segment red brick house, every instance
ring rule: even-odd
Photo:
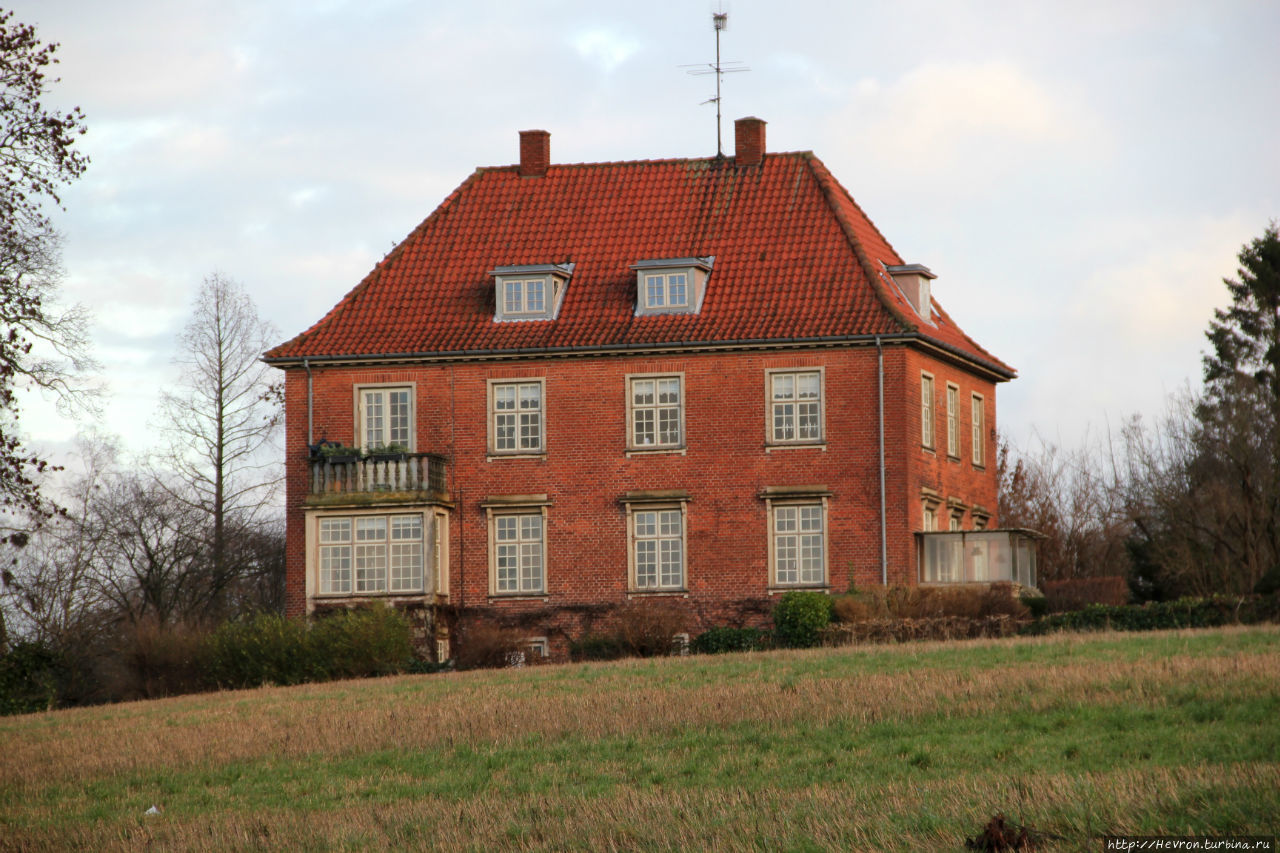
[[[286,373],[288,560],[288,611],[294,615],[375,598],[415,607],[442,655],[458,620],[494,620],[546,639],[553,653],[616,607],[644,597],[668,597],[688,607],[698,627],[761,621],[774,594],[795,588],[841,591],[851,585],[1029,578],[1015,537],[977,533],[996,526],[996,386],[1016,373],[962,332],[931,295],[932,272],[901,257],[813,153],[765,153],[765,122],[748,117],[737,122],[735,157],[551,165],[549,133],[521,132],[519,165],[478,169],[318,323],[265,356]],[[921,537],[929,530],[961,530],[965,537]]]

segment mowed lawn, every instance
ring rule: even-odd
[[[1132,634],[1109,634],[681,658],[406,677],[223,693],[0,719],[0,849],[334,849],[394,848],[594,850],[957,850],[997,811],[1055,837],[1048,849],[1098,850],[1100,834],[1275,834],[1280,816],[1280,627]]]

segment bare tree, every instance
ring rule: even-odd
[[[277,335],[272,325],[260,319],[252,299],[238,283],[215,273],[203,281],[193,313],[181,337],[181,377],[177,390],[163,395],[161,412],[171,448],[160,463],[177,474],[177,478],[161,478],[173,495],[206,518],[203,544],[209,567],[209,586],[224,591],[239,574],[252,569],[245,549],[233,547],[233,541],[272,523],[276,514],[272,501],[284,474],[274,442],[282,416],[279,387],[271,382],[275,374],[259,358]]]

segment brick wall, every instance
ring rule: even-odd
[[[355,384],[405,382],[416,388],[417,451],[439,452],[448,459],[449,488],[456,505],[451,518],[451,605],[468,610],[533,611],[627,601],[627,530],[621,495],[634,490],[683,490],[688,493],[686,575],[690,604],[702,622],[733,621],[743,601],[768,599],[767,512],[759,494],[764,488],[824,484],[831,492],[827,522],[828,582],[832,590],[880,583],[877,356],[874,346],[822,350],[463,363],[388,369],[314,367],[314,437],[355,443]],[[920,486],[995,510],[995,389],[990,382],[917,351],[898,346],[885,348],[886,448],[890,582],[912,582],[917,574],[913,531],[920,528]],[[547,494],[547,600],[511,601],[490,598],[487,519],[480,505],[487,497],[514,494]],[[546,457],[487,460],[487,380],[538,377],[545,379]],[[766,369],[823,368],[826,447],[766,448]],[[627,374],[676,373],[684,375],[685,452],[627,455]],[[306,373],[295,369],[288,374],[288,608],[295,615],[305,611],[302,501],[306,487]],[[920,448],[920,370],[936,376],[939,450],[930,454]],[[976,390],[987,400],[988,467],[978,470],[970,463],[968,398]],[[962,456],[958,462],[945,457],[945,382],[961,386]]]

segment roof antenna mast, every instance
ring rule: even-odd
[[[724,74],[751,70],[739,61],[720,61],[720,33],[727,28],[728,12],[720,11],[712,13],[716,44],[716,55],[715,62],[704,69],[701,65],[681,67],[694,67],[698,70],[688,71],[690,75],[700,76],[712,74],[716,75],[716,96],[702,103],[703,105],[714,102],[716,106],[717,146],[717,157],[723,157],[721,103],[721,83]]]

